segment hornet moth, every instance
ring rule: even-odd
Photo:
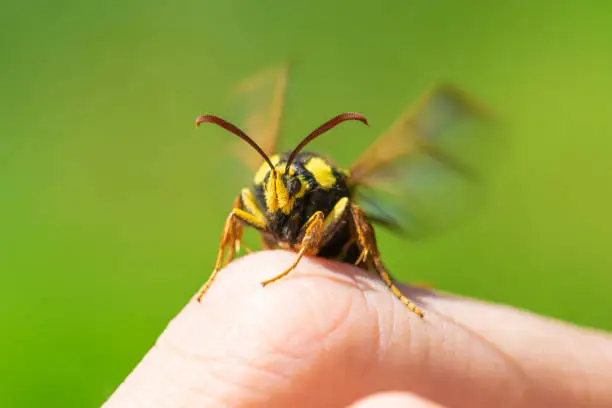
[[[208,114],[197,117],[196,127],[204,123],[216,124],[248,143],[251,149],[241,151],[244,161],[255,173],[251,186],[243,189],[235,199],[232,210],[226,220],[213,273],[196,295],[198,302],[211,285],[220,270],[234,259],[240,247],[244,226],[251,227],[259,231],[264,249],[281,248],[296,251],[295,261],[283,271],[263,282],[265,286],[289,274],[305,255],[339,260],[378,273],[395,296],[412,311],[423,318],[423,312],[396,287],[381,259],[373,226],[377,224],[409,235],[416,230],[435,230],[437,217],[457,212],[448,204],[458,201],[456,197],[444,198],[429,190],[428,186],[446,178],[467,185],[476,180],[472,170],[445,149],[445,144],[453,144],[452,128],[461,127],[463,122],[478,123],[490,116],[484,107],[469,99],[462,91],[451,85],[440,85],[427,92],[413,105],[347,169],[340,168],[324,156],[303,150],[311,141],[345,121],[356,121],[369,125],[364,115],[353,112],[339,114],[312,131],[292,150],[282,153],[277,152],[277,140],[284,104],[289,68],[287,64],[245,81],[239,89],[253,96],[266,90],[271,100],[266,104],[259,104],[247,114],[246,126],[250,135],[236,126],[215,115]],[[440,210],[439,200],[447,204]],[[423,199],[433,195],[434,200]],[[475,132],[472,127],[467,136]]]

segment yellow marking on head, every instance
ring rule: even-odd
[[[279,175],[276,179],[276,198],[278,203],[278,207],[285,213],[288,214],[287,207],[289,204],[289,193],[281,177],[280,172]]]
[[[256,218],[260,220],[265,223],[265,218],[250,190],[247,187],[242,190],[241,196],[244,206],[248,211],[250,213]]]
[[[318,184],[324,189],[329,189],[335,184],[336,180],[331,167],[326,161],[319,157],[313,157],[306,163],[304,167],[310,172],[311,172]]]
[[[268,164],[265,161],[260,167],[256,173],[254,178],[254,182],[256,185],[261,184],[264,180],[266,176],[270,171]],[[274,154],[276,155],[270,156],[270,160],[275,167],[277,167],[276,166],[280,160],[280,156],[278,154]]]
[[[276,166],[276,171],[270,174],[270,176],[264,186],[264,190],[267,209],[272,212],[275,212],[286,207],[289,200],[289,194],[282,180],[282,176],[285,172],[285,168],[282,162],[281,164]]]
[[[264,187],[264,191],[267,209],[272,212],[280,211],[287,215],[291,213],[296,200],[304,196],[309,186],[306,180],[298,176],[301,186],[300,190],[293,197],[289,197],[289,193],[285,185],[282,180],[282,175],[286,174],[282,163],[276,167],[276,178],[273,173],[268,180]],[[290,168],[289,175],[294,174],[295,170],[291,171]]]
[[[277,184],[276,181],[277,178],[276,173],[272,173],[268,179],[268,180],[264,186],[264,193],[266,202],[266,206],[269,211],[273,212],[277,211],[278,207],[278,203],[276,191]]]

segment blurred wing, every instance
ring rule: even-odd
[[[238,117],[242,119],[237,123],[269,156],[276,153],[280,123],[283,111],[289,70],[289,64],[284,64],[266,70],[246,79],[238,84],[232,91],[232,105],[238,109]],[[241,142],[235,145],[233,150],[244,163],[254,172],[264,162],[257,152]]]
[[[490,149],[495,143],[494,136],[491,132],[492,117],[484,107],[471,100],[460,90],[450,85],[443,85],[427,93],[413,106],[355,162],[351,169],[352,181],[356,187],[355,199],[373,221],[415,238],[444,229],[464,219],[479,203],[481,165],[491,157]]]

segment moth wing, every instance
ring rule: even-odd
[[[461,221],[482,203],[482,167],[491,156],[492,150],[497,144],[492,125],[496,122],[487,108],[474,100],[455,86],[446,84],[437,87],[426,93],[413,105],[355,161],[351,168],[351,175],[356,201],[373,221],[413,238],[421,237],[449,227]]]
[[[276,154],[281,121],[283,113],[290,66],[286,63],[280,65],[267,69],[247,78],[236,85],[231,92],[231,105],[235,108],[240,119],[239,125],[264,151],[269,156]],[[262,165],[264,159],[253,149],[249,148],[243,143],[236,143],[232,150],[250,170],[255,171]]]

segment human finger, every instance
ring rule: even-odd
[[[304,259],[290,275],[264,288],[259,283],[282,270],[293,261],[295,254],[283,251],[265,251],[236,260],[225,269],[200,303],[192,302],[175,318],[150,352],[111,399],[108,406],[135,406],[135,401],[147,401],[143,406],[322,407],[345,406],[359,398],[383,390],[409,391],[450,407],[524,407],[553,405],[578,406],[588,397],[595,402],[608,401],[606,376],[612,371],[605,361],[610,349],[605,337],[583,331],[512,309],[456,297],[436,296],[433,292],[407,290],[407,294],[425,310],[425,318],[421,319],[399,302],[376,275],[348,265],[314,258]],[[575,371],[589,369],[588,380],[576,381]],[[569,344],[588,346],[568,348]]]

